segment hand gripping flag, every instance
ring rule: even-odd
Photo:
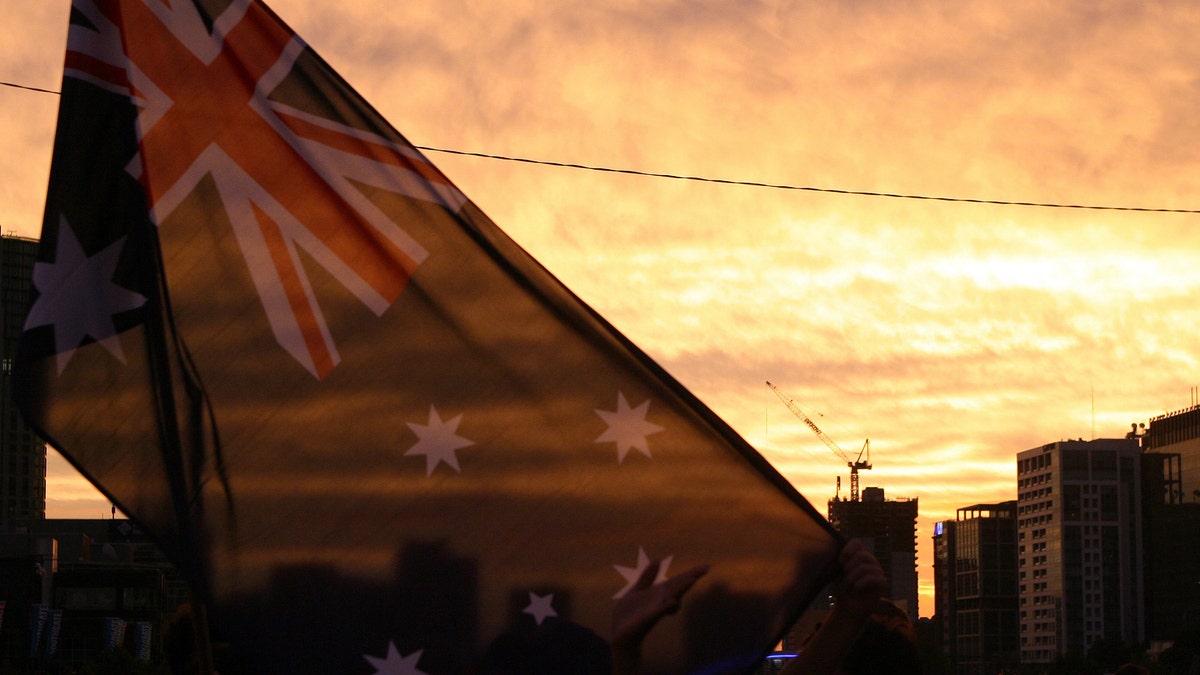
[[[831,573],[838,538],[810,504],[719,418],[513,243],[272,13],[254,0],[74,0],[60,110],[34,295],[18,355],[19,389],[27,419],[120,508],[159,540],[208,608],[215,642],[229,644],[230,673],[502,673],[506,660],[543,657],[539,650],[600,654],[611,635],[614,609],[648,565],[661,560],[659,579],[703,563],[712,569],[645,641],[647,672],[743,672],[769,650]]]

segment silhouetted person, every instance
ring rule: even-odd
[[[547,619],[534,633],[501,635],[487,651],[485,675],[597,675],[639,675],[642,669],[642,643],[661,619],[678,611],[685,595],[708,571],[708,566],[697,566],[655,585],[662,561],[653,561],[613,610],[612,645],[587,629],[565,620]],[[785,675],[851,675],[887,673],[895,675],[918,675],[922,673],[915,634],[906,614],[882,596],[888,584],[879,562],[857,539],[843,546],[838,559],[843,571],[834,582],[834,609],[802,650],[781,672]]]
[[[894,675],[913,675],[922,673],[913,629],[905,614],[883,596],[887,579],[874,555],[858,540],[850,540],[839,553],[840,574],[833,584],[835,607],[797,657],[784,667],[781,675],[851,675],[888,673]],[[685,593],[708,571],[708,566],[698,566],[658,584],[654,583],[661,563],[654,561],[642,574],[628,595],[622,598],[615,611],[612,650],[614,675],[639,675],[641,668],[641,644],[661,618],[678,611]]]
[[[847,654],[839,672],[844,675],[861,675],[883,673],[890,673],[894,675],[919,675],[923,672],[915,632],[905,613],[889,601],[881,598],[878,607],[870,613],[866,626]]]
[[[649,564],[626,594],[618,601],[613,613],[612,671],[614,675],[636,675],[641,672],[641,647],[646,637],[662,618],[678,611],[684,595],[710,568],[706,565],[697,566],[659,583],[655,583],[662,562],[657,560]]]
[[[553,617],[547,619],[533,631],[519,633],[509,632],[498,637],[488,649],[482,674],[487,675],[610,675],[613,671],[609,645],[605,640],[583,626]]]
[[[857,675],[861,673],[907,675],[921,672],[914,631],[905,614],[882,597],[886,587],[886,578],[880,565],[871,552],[858,540],[850,540],[839,553],[840,574],[833,584],[834,606],[830,614],[796,657],[783,668],[782,675]]]

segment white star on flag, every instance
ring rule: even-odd
[[[532,615],[538,626],[540,626],[546,618],[559,616],[552,606],[554,598],[553,593],[542,596],[533,592],[529,592],[530,604],[522,612]]]
[[[426,455],[427,476],[430,476],[439,463],[446,463],[457,472],[461,472],[455,451],[475,443],[456,434],[457,428],[462,418],[462,413],[449,420],[443,421],[433,405],[430,405],[429,424],[406,423],[418,437],[418,442],[406,452],[404,456],[417,455]]]
[[[382,658],[366,655],[362,655],[376,670],[375,675],[427,675],[424,671],[418,670],[417,665],[424,650],[419,650],[407,656],[403,656],[396,647],[393,641],[389,641],[386,658]]]
[[[617,446],[618,463],[622,463],[630,449],[636,449],[647,457],[652,457],[645,436],[662,431],[663,427],[649,422],[645,419],[650,402],[649,398],[639,406],[631,409],[622,392],[618,391],[617,411],[595,409],[596,413],[607,423],[608,429],[596,439],[595,443],[615,442]]]
[[[145,297],[112,282],[125,240],[121,238],[92,257],[87,256],[64,216],[60,218],[55,263],[35,263],[32,277],[33,285],[38,289],[39,296],[27,315],[24,330],[50,324],[54,326],[57,369],[60,374],[85,338],[91,337],[122,363],[126,361],[112,318],[116,314],[143,306],[147,301]]]
[[[616,570],[628,583],[614,595],[612,599],[619,599],[625,596],[633,587],[643,572],[651,562],[643,547],[639,546],[637,562],[635,567],[629,567],[617,565],[613,566]],[[667,580],[667,571],[673,559],[673,555],[662,559],[654,584],[658,584]]]

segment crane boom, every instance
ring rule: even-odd
[[[814,423],[790,398],[788,398],[777,388],[768,381],[767,384],[775,393],[790,411],[803,421],[814,433],[819,439],[844,461],[850,463],[851,461],[843,450]]]
[[[869,439],[866,440],[857,457],[853,460],[798,407],[795,403],[773,384],[767,381],[767,385],[793,414],[803,421],[817,437],[839,457],[844,461],[850,469],[851,483],[851,501],[859,501],[859,484],[858,473],[860,469],[870,470],[872,466],[869,459]],[[862,459],[865,452],[866,460]]]

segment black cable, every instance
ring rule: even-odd
[[[58,95],[62,92],[52,90],[17,84],[4,81],[0,81],[2,85],[14,88],[43,93]]]
[[[994,205],[1070,209],[1171,213],[1200,214],[1199,209],[1183,209],[1035,202],[969,198],[853,190],[734,180],[653,172],[513,157],[484,153],[419,146],[413,146],[420,150],[506,161],[650,177],[754,187],[847,195]]]
[[[573,169],[647,177],[728,185],[842,195],[989,205],[1086,210],[1157,213],[1200,214],[1200,209],[1163,208],[1040,202],[969,198],[829,188],[726,179],[645,171],[507,156],[487,153],[421,146],[414,146],[419,150],[494,160]],[[41,93],[60,94],[60,92],[1,81],[2,85]]]

